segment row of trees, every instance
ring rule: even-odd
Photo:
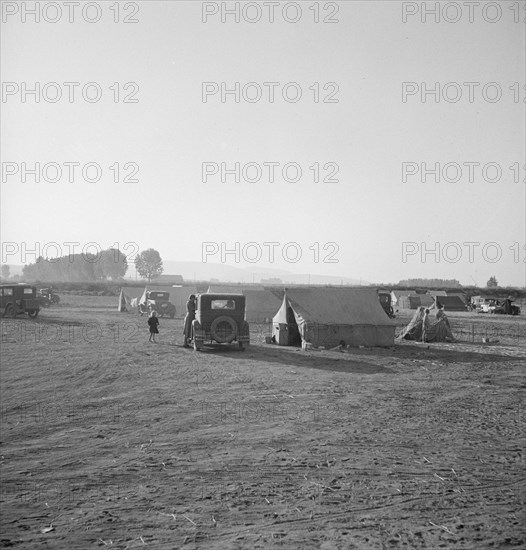
[[[460,282],[455,279],[432,279],[434,278],[426,279],[420,278],[411,279],[403,280],[398,283],[399,286],[418,287],[432,287],[455,288],[460,288],[461,286]]]
[[[57,258],[49,259],[42,257],[37,258],[36,262],[23,267],[24,279],[32,281],[81,282],[101,281],[120,278],[124,276],[128,268],[128,263],[125,255],[117,249],[108,249],[97,255],[91,254],[73,254]]]
[[[458,280],[452,279],[451,280],[445,279],[425,279],[418,278],[414,279],[401,280],[398,284],[399,286],[416,287],[426,287],[459,288],[462,286]],[[495,276],[491,276],[486,285],[487,288],[498,288],[498,282]]]
[[[37,258],[36,262],[24,266],[23,271],[24,279],[30,281],[71,282],[85,282],[115,280],[123,278],[128,269],[128,262],[126,257],[120,250],[111,248],[97,255],[91,254],[74,254],[52,259],[41,257]],[[150,281],[162,274],[163,270],[162,260],[159,252],[153,249],[149,249],[139,253],[134,260],[135,267],[140,276]],[[9,277],[9,266],[2,266],[2,277]]]

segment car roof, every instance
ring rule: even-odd
[[[244,294],[240,293],[235,294],[233,293],[206,293],[198,295],[202,297],[205,296],[210,297],[214,299],[219,299],[223,300],[228,299],[245,298]]]

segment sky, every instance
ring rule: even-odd
[[[213,262],[355,278],[383,284],[409,278],[445,278],[482,286],[494,274],[501,285],[526,286],[526,157],[526,47],[525,2],[448,3],[450,11],[431,14],[436,2],[360,1],[322,2],[278,2],[271,23],[268,2],[149,1],[80,3],[73,14],[63,2],[39,2],[39,22],[30,12],[36,2],[3,2],[1,32],[1,219],[2,263],[21,264],[35,261],[34,249],[48,256],[74,251],[105,249],[118,244],[130,258],[139,250],[154,247],[165,260]],[[226,12],[239,5],[239,21]],[[40,182],[30,171],[40,162]],[[38,94],[23,94],[38,83]],[[236,162],[239,166],[239,182],[234,181]],[[269,165],[276,169],[270,182]],[[240,94],[220,92],[237,88]]]

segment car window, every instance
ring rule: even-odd
[[[33,293],[33,289],[31,288],[24,288],[24,294],[32,295]]]
[[[13,289],[11,288],[5,288],[1,290],[3,291],[2,292],[3,296],[12,296],[13,294]]]
[[[235,301],[233,300],[212,300],[211,305],[211,309],[221,309],[234,310],[235,308]]]

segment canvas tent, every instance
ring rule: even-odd
[[[426,294],[416,294],[398,296],[398,307],[405,309],[410,309],[414,310],[421,306],[428,307],[432,306],[434,302],[433,298]]]
[[[189,296],[193,294],[197,294],[197,290],[196,286],[177,286],[173,287],[168,287],[162,288],[170,293],[170,301],[175,305],[176,309],[176,317],[184,317],[186,314],[186,303],[188,302]]]
[[[148,290],[146,286],[145,288],[141,295],[133,298],[132,300],[131,298],[131,307],[138,308],[140,304],[142,306],[146,305],[146,295]]]
[[[131,298],[121,289],[119,297],[118,310],[120,312],[128,312],[131,307]]]
[[[434,300],[431,296],[424,294],[413,296],[406,296],[400,298],[400,307],[407,309],[416,310],[419,306],[430,307],[434,304]]]
[[[447,296],[457,296],[461,299],[464,304],[467,304],[466,294],[462,292],[447,292]]]
[[[436,308],[437,307],[443,306],[446,311],[467,311],[467,305],[462,301],[460,297],[456,296],[437,296],[435,299]]]
[[[240,293],[246,296],[246,321],[253,322],[262,323],[272,319],[281,304],[282,299],[277,297],[276,294],[260,285],[254,285],[244,287],[239,285],[210,285],[208,289],[207,293]]]
[[[407,297],[412,296],[418,296],[417,292],[413,290],[395,290],[391,292],[392,304],[394,305],[392,306],[405,307],[409,308]],[[404,304],[406,305],[402,305],[402,301]]]
[[[438,312],[434,318],[427,317],[426,328],[425,338],[423,334],[424,320],[426,308],[422,306],[418,308],[410,322],[403,330],[397,339],[431,342],[436,342],[455,341],[447,316],[439,316]]]
[[[273,319],[273,336],[279,345],[296,345],[298,341],[309,343],[316,347],[333,348],[343,342],[351,346],[390,346],[394,344],[395,323],[387,317],[378,299],[376,289],[317,288],[294,288],[286,291],[280,308]]]
[[[245,290],[265,290],[262,285],[253,284],[249,286],[241,284],[213,284],[208,287],[207,293],[240,293],[245,294]]]
[[[276,295],[269,290],[247,290],[242,291],[246,298],[246,320],[249,322],[253,322],[262,323],[272,319],[282,302]]]

